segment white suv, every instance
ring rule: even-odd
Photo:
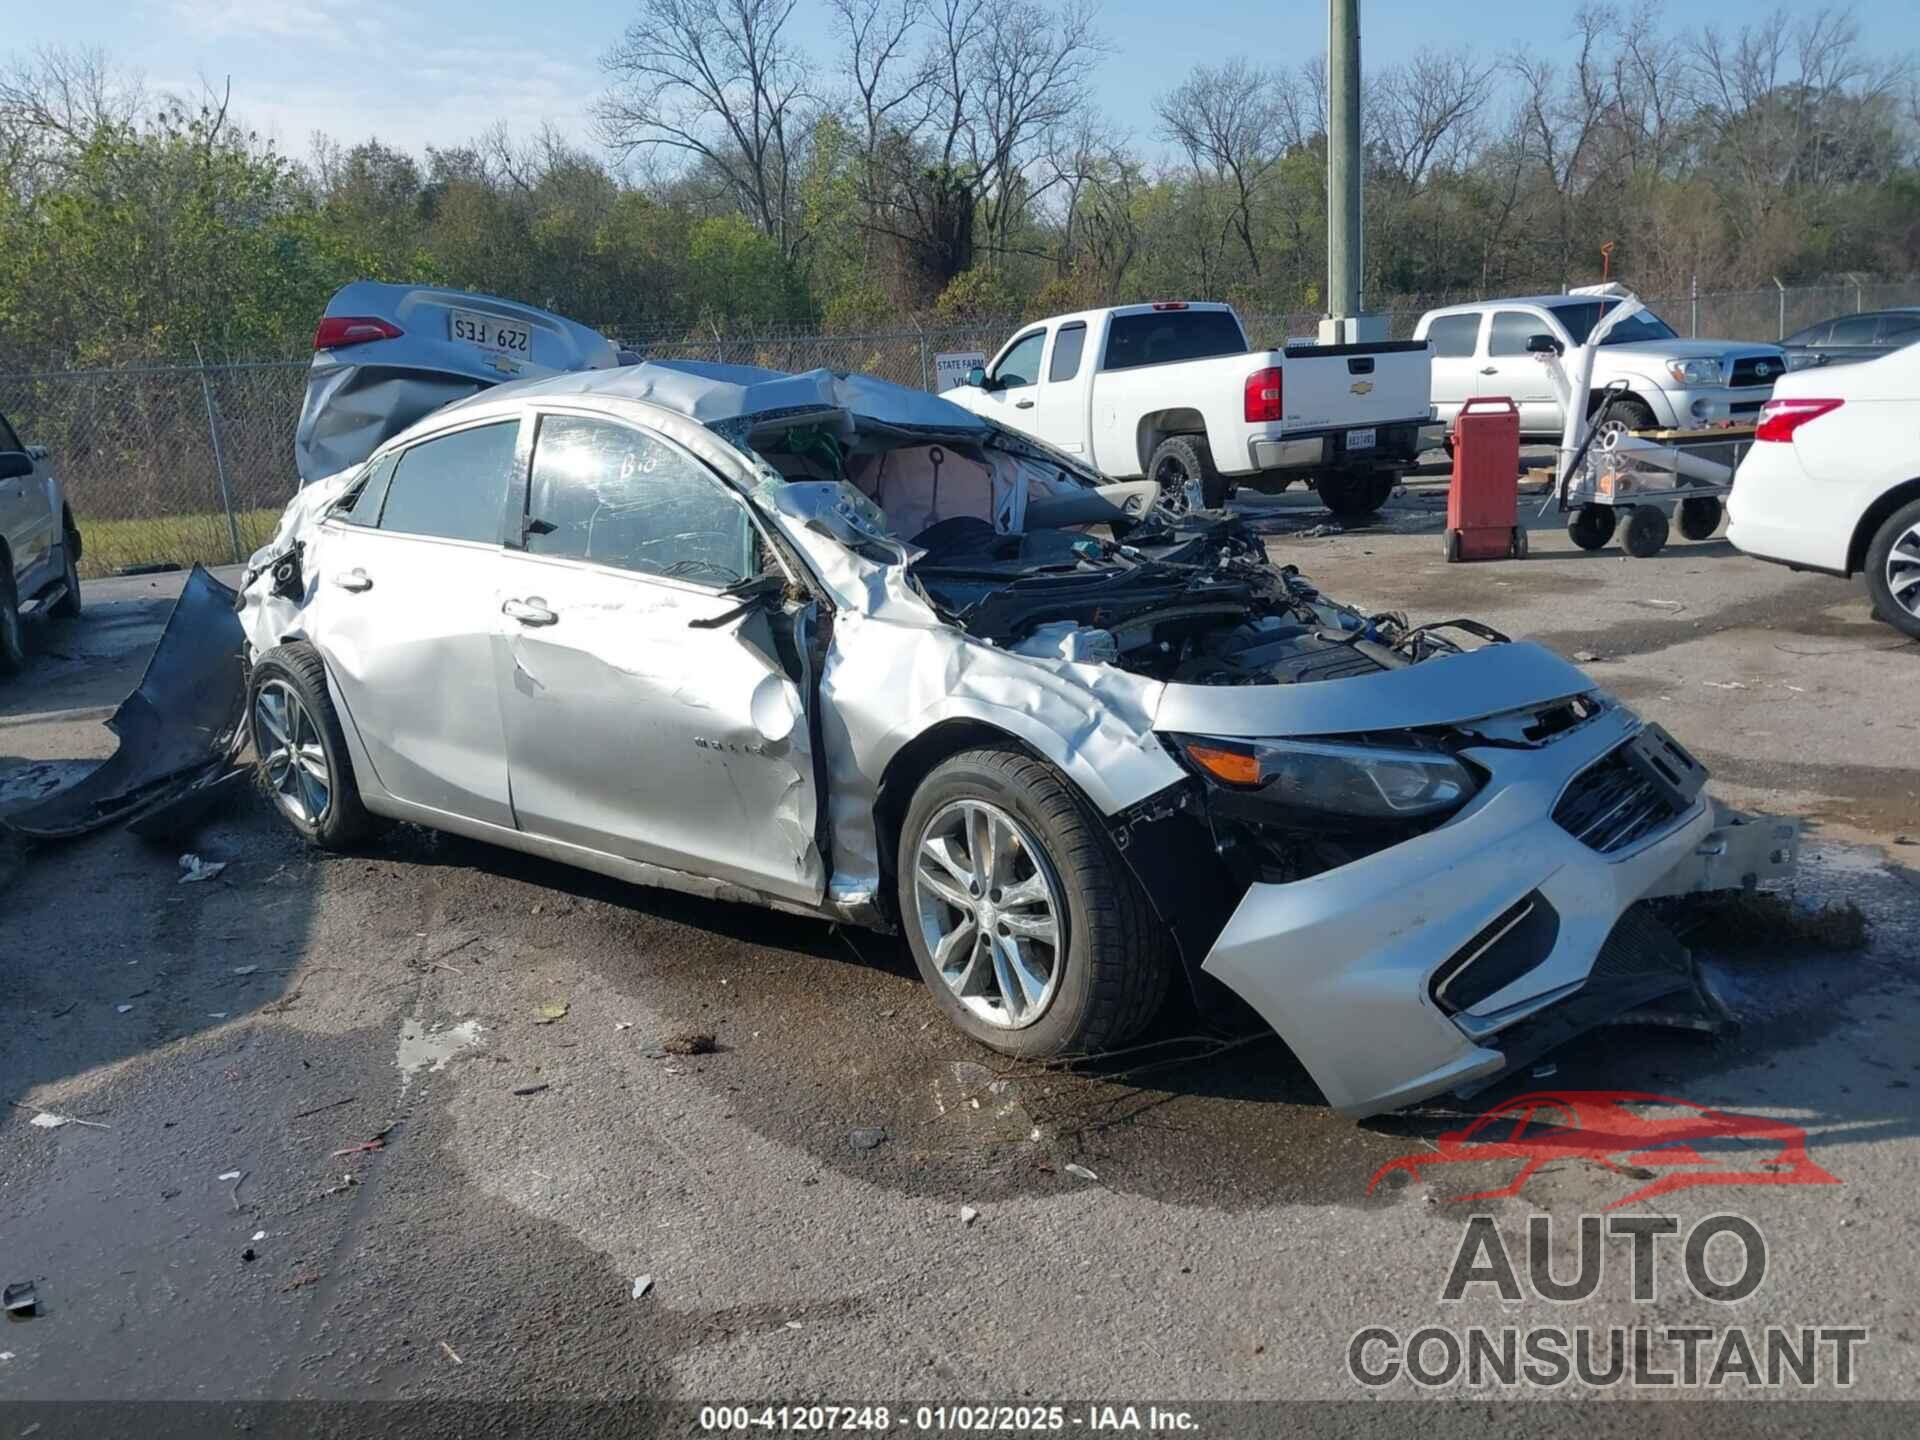
[[[1909,636],[1920,639],[1920,345],[1863,363],[1795,372],[1784,380],[1765,409],[1753,444],[1738,471],[1729,504],[1731,542],[1745,553],[1800,569],[1850,576],[1862,572],[1878,614]]]
[[[1547,295],[1483,302],[1430,311],[1418,323],[1413,335],[1432,346],[1433,402],[1438,418],[1450,423],[1467,398],[1503,395],[1518,404],[1523,435],[1559,438],[1565,422],[1547,370],[1527,348],[1534,335],[1549,335],[1565,352],[1584,343],[1601,317],[1619,301],[1609,296]],[[1649,311],[1618,324],[1599,344],[1591,384],[1595,394],[1620,381],[1627,391],[1610,412],[1630,430],[1699,426],[1717,421],[1753,419],[1789,365],[1778,345],[1718,340],[1687,340]]]

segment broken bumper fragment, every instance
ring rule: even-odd
[[[1355,1117],[1393,1108],[1448,1090],[1474,1089],[1587,1029],[1697,987],[1691,957],[1639,903],[1647,898],[1774,879],[1790,870],[1797,841],[1791,822],[1720,820],[1707,799],[1642,796],[1643,813],[1595,828],[1582,804],[1597,796],[1611,814],[1622,751],[1640,727],[1629,711],[1618,709],[1538,750],[1480,749],[1464,753],[1490,777],[1469,806],[1443,826],[1346,865],[1299,881],[1251,886],[1203,963],[1203,970],[1235,991],[1286,1041],[1337,1110]]]
[[[5,826],[33,839],[70,838],[123,821],[138,834],[159,835],[190,823],[230,791],[238,774],[233,758],[240,739],[246,680],[245,639],[235,607],[235,592],[195,565],[139,684],[105,723],[121,740],[117,753],[82,780],[32,807],[7,816]]]

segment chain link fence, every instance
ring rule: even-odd
[[[270,537],[282,509],[298,486],[291,446],[306,383],[306,361],[271,361],[0,374],[0,407],[27,443],[46,446],[85,538],[82,576],[92,577],[154,567],[235,563]],[[994,351],[1017,329],[1018,318],[953,327],[860,334],[713,335],[708,337],[615,337],[648,359],[689,359],[799,371],[819,368],[867,373],[907,386],[934,389],[936,355]],[[1776,340],[1832,315],[1920,303],[1920,280],[1856,283],[1646,297],[1650,305],[1684,335],[1741,340]],[[1317,332],[1318,313],[1245,314],[1253,346],[1271,348]],[[1392,337],[1408,338],[1422,313],[1440,302],[1430,297],[1388,309]]]

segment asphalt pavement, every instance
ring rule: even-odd
[[[1308,495],[1246,501],[1275,554],[1348,602],[1435,619],[1466,615],[1553,646],[1703,755],[1724,800],[1809,820],[1796,906],[1858,905],[1865,946],[1726,920],[1690,937],[1743,1023],[1729,1035],[1608,1027],[1488,1094],[1354,1124],[1332,1115],[1277,1040],[1219,1046],[1172,1017],[1145,1049],[1088,1074],[1017,1065],[972,1046],[940,1020],[896,940],[642,889],[404,826],[350,857],[306,850],[249,791],[191,841],[218,877],[182,884],[179,853],[113,830],[55,847],[0,847],[0,1211],[0,1281],[34,1284],[38,1314],[0,1326],[0,1400],[587,1399],[993,1402],[1299,1400],[1628,1391],[1601,1384],[1506,1390],[1357,1380],[1349,1349],[1359,1331],[1558,1326],[1857,1327],[1867,1332],[1850,1377],[1763,1393],[1918,1400],[1920,968],[1920,649],[1871,619],[1857,587],[1752,563],[1716,539],[1641,560],[1573,549],[1555,516],[1537,516],[1528,559],[1452,567],[1441,562],[1438,491],[1416,485],[1372,526],[1336,534]],[[1447,1150],[1446,1133],[1526,1090],[1644,1091],[1801,1127],[1822,1181],[1700,1185],[1606,1209],[1645,1185],[1647,1158],[1554,1159],[1511,1197],[1460,1203],[1492,1180],[1433,1171],[1368,1191],[1382,1165]],[[0,686],[0,808],[31,800],[112,751],[101,721],[137,679],[181,576],[88,582],[84,618],[45,627],[28,673]],[[1519,1256],[1531,1217],[1551,1216],[1558,1273],[1577,1267],[1580,1215],[1668,1216],[1681,1228],[1734,1212],[1765,1236],[1765,1283],[1734,1307],[1684,1284],[1675,1242],[1654,1300],[1635,1300],[1620,1240],[1593,1295],[1578,1302],[1443,1291],[1474,1214],[1488,1214]],[[1748,1176],[1792,1171],[1750,1132]],[[1699,1397],[1747,1393],[1739,1378],[1669,1387]],[[1433,1428],[1482,1431],[1473,1413],[1444,1409]],[[1641,1429],[1625,1410],[1585,1430]]]

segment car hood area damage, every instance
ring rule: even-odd
[[[722,769],[745,831],[727,852],[665,860],[642,832],[585,864],[655,884],[886,929],[901,925],[902,829],[915,786],[946,757],[986,744],[1042,759],[1072,786],[1164,926],[1201,1013],[1229,1023],[1251,1011],[1286,1040],[1334,1106],[1356,1116],[1484,1082],[1583,1028],[1675,997],[1712,1023],[1685,950],[1663,933],[1645,903],[1661,895],[1766,882],[1791,871],[1798,829],[1716,811],[1696,761],[1561,658],[1465,619],[1421,625],[1330,599],[1237,520],[1166,516],[1150,482],[1111,485],[1079,463],[936,397],[863,376],[680,363],[606,364],[590,349],[542,374],[508,355],[496,386],[479,374],[482,352],[453,344],[359,384],[341,381],[339,355],[319,356],[302,426],[303,461],[354,456],[301,490],[247,568],[235,609],[196,575],[181,612],[224,608],[176,663],[172,625],[148,677],[215,676],[140,701],[197,745],[137,746],[122,726],[124,765],[68,807],[127,807],[154,781],[206,766],[229,740],[239,669],[292,637],[316,646],[335,686],[381,684],[363,645],[329,652],[329,624],[369,526],[342,506],[390,453],[455,422],[522,421],[521,486],[538,417],[557,410],[632,426],[694,458],[749,508],[765,570],[720,590],[596,579],[591,600],[540,631],[486,617],[502,679],[533,696],[564,674],[591,675],[596,715],[568,729],[622,773],[626,698],[694,707],[686,754]],[[332,306],[402,330],[400,287],[376,287]],[[388,753],[347,725],[354,770],[377,774]],[[512,844],[522,786],[515,780],[487,834]],[[468,314],[514,315],[434,291],[454,336]],[[473,602],[413,584],[417,607]],[[515,562],[512,534],[489,556]]]

